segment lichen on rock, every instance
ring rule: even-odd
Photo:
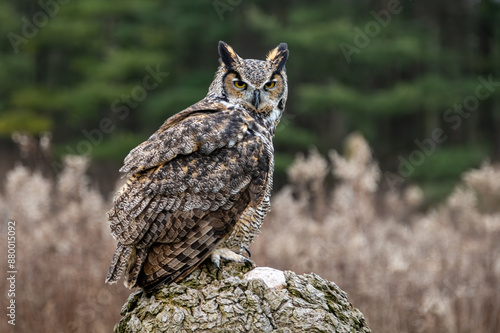
[[[325,280],[315,274],[298,275],[289,271],[280,271],[267,268],[255,268],[250,275],[246,275],[248,268],[237,264],[227,263],[220,272],[208,265],[198,268],[182,281],[166,286],[149,296],[140,291],[131,295],[122,309],[122,318],[113,331],[117,333],[132,332],[353,332],[371,332],[361,312],[350,304],[345,293],[333,283]],[[281,273],[284,277],[284,284],[280,277]]]

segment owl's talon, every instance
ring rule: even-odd
[[[213,257],[212,255],[211,260],[212,262],[216,267],[218,271],[222,271],[220,264],[220,257]]]
[[[243,250],[245,250],[245,251],[248,255],[248,257],[251,257],[251,253],[248,247],[246,246],[242,246]]]
[[[250,259],[246,258],[245,258],[244,262],[247,267],[251,269],[255,268],[255,264]]]

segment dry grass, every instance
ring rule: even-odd
[[[333,151],[327,160],[316,151],[298,158],[290,170],[290,184],[273,196],[271,213],[266,220],[262,233],[252,247],[253,258],[257,264],[303,273],[313,271],[335,282],[349,293],[351,302],[363,312],[374,332],[496,332],[500,326],[500,168],[485,163],[479,170],[472,170],[465,174],[462,182],[444,204],[428,212],[420,212],[421,192],[414,186],[400,193],[379,191],[380,170],[372,159],[369,147],[361,136],[353,134],[348,141],[345,158]],[[16,287],[17,318],[15,332],[109,332],[119,318],[119,311],[129,292],[120,284],[112,287],[104,285],[104,278],[115,244],[110,235],[105,217],[110,202],[93,189],[85,175],[88,160],[80,157],[68,157],[65,161],[66,168],[55,182],[19,166],[8,173],[0,201],[0,215],[17,220],[18,273]],[[331,172],[337,181],[333,193],[325,187],[325,180]],[[0,323],[0,331],[8,333],[10,328],[5,318]],[[5,224],[2,224],[1,247],[6,248]],[[0,283],[1,291],[8,289],[4,278]]]
[[[16,219],[17,276],[16,281],[16,327],[8,326],[5,314],[0,322],[0,332],[110,332],[120,317],[119,312],[129,292],[121,286],[108,286],[104,284],[105,273],[114,249],[114,242],[108,231],[105,214],[110,205],[96,190],[89,187],[89,182],[85,174],[89,162],[83,157],[72,156],[65,159],[65,168],[56,182],[44,178],[37,172],[32,172],[27,168],[18,166],[7,174],[3,196],[0,199],[0,214],[6,219]],[[1,249],[6,249],[5,221],[2,225]],[[8,289],[6,279],[1,279],[0,286],[2,292]],[[2,309],[6,309],[6,300],[5,296],[2,302]],[[4,272],[7,268],[2,264]]]
[[[421,196],[419,189],[411,186],[402,193],[381,193],[378,189],[381,173],[371,157],[370,149],[362,137],[353,134],[348,140],[346,158],[334,152],[330,152],[331,170],[338,183],[330,197],[322,221],[318,222],[311,210],[310,193],[300,193],[308,187],[321,194],[328,190],[312,184],[323,183],[327,161],[314,151],[309,158],[298,158],[290,173],[291,185],[273,196],[272,211],[252,249],[257,264],[303,273],[313,271],[335,282],[349,294],[351,302],[363,312],[373,332],[497,332],[500,325],[500,169],[485,163],[480,170],[471,170],[463,176],[463,182],[444,204],[426,213],[418,213]],[[294,181],[297,179],[310,181],[310,186]]]

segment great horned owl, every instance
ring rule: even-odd
[[[126,173],[127,181],[114,198],[114,206],[108,213],[112,235],[118,242],[106,279],[108,283],[115,283],[125,270],[125,284],[129,289],[137,286],[150,291],[161,284],[167,284],[181,280],[208,258],[220,268],[220,258],[238,262],[250,261],[242,253],[253,240],[269,208],[274,164],[272,139],[285,107],[288,92],[285,65],[288,55],[287,45],[283,43],[269,52],[265,61],[240,58],[228,44],[220,41],[218,46],[220,65],[204,99],[171,117],[146,141],[135,148],[128,154],[120,171]]]

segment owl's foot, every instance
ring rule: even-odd
[[[215,250],[214,250],[211,255],[211,259],[212,261],[219,270],[221,270],[220,265],[221,258],[226,260],[240,263],[244,263],[251,268],[255,266],[253,262],[245,256],[238,254],[227,248],[220,248]]]

